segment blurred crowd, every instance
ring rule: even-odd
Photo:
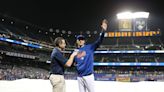
[[[25,78],[34,79],[48,79],[49,75],[49,72],[46,70],[38,68],[31,67],[25,66],[18,66],[4,65],[0,65],[1,69],[0,67],[0,80],[13,80]]]
[[[114,67],[104,66],[102,67],[95,67],[94,70],[95,75],[95,79],[105,78],[109,78],[126,77],[139,78],[145,80],[151,79],[152,80],[160,80],[164,81],[164,74],[163,67]],[[31,65],[26,66],[22,65],[19,65],[5,64],[0,63],[0,80],[15,80],[24,78],[33,79],[48,79],[49,77],[49,70],[44,68],[35,67]],[[76,80],[77,75],[75,67],[70,67],[72,68],[66,68],[65,74],[65,78],[67,79]]]

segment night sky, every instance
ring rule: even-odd
[[[105,18],[110,21],[110,26],[109,30],[114,30],[116,26],[116,14],[123,11],[130,11],[134,12],[139,11],[143,11],[150,12],[150,16],[149,21],[150,25],[156,27],[154,28],[159,28],[164,31],[164,25],[163,27],[164,21],[163,17],[164,15],[163,5],[162,1],[158,0],[42,0],[44,1],[38,0],[19,0],[21,1],[13,0],[5,0],[0,2],[0,13],[6,14],[13,17],[23,20],[42,27],[49,28],[57,28],[67,30],[76,31],[97,30],[99,27],[101,20]]]

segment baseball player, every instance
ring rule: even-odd
[[[95,42],[91,44],[85,45],[85,37],[83,35],[79,35],[75,38],[78,40],[76,40],[78,52],[77,56],[75,56],[76,70],[77,68],[78,77],[77,77],[79,88],[79,92],[95,92],[94,89],[94,74],[93,76],[94,71],[93,67],[94,59],[94,52],[99,46],[101,44],[104,37],[104,33],[107,29],[107,22],[108,24],[107,20],[104,19],[102,22],[101,26],[102,30],[99,37]]]

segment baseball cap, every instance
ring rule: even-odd
[[[79,35],[75,38],[78,40],[85,40],[85,36],[83,35]]]

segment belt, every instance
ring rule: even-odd
[[[93,74],[94,73],[90,73],[83,76],[88,76]]]

